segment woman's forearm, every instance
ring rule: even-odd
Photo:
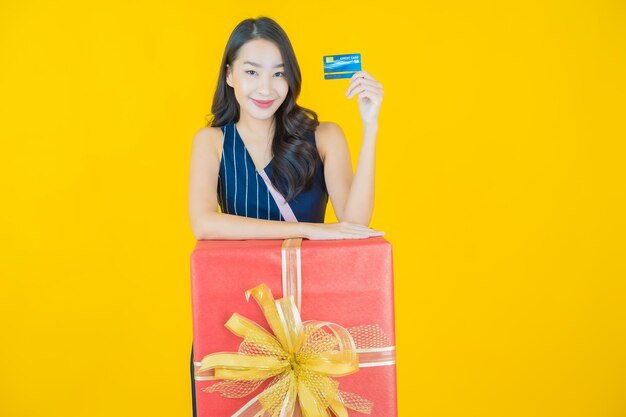
[[[194,233],[195,237],[199,240],[233,240],[256,239],[280,239],[295,238],[299,237],[306,238],[305,233],[306,222],[291,222],[259,219],[217,212],[212,212],[204,215],[200,220]]]
[[[368,226],[372,217],[374,204],[375,172],[375,152],[376,138],[378,131],[378,126],[374,124],[372,125],[364,125],[363,132],[363,139],[355,173],[352,182],[344,210],[344,220],[346,221]]]

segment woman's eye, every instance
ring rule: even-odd
[[[251,75],[255,75],[256,73],[256,71],[252,70],[247,70],[244,72]],[[285,76],[284,72],[278,72],[274,74],[280,76],[278,77],[283,77]]]

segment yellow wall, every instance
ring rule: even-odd
[[[344,98],[348,80],[323,81],[321,59],[324,54],[362,52],[364,67],[383,83],[385,90],[378,147],[375,226],[394,244],[400,412],[402,417],[625,416],[626,338],[624,117],[626,90],[626,10],[622,1],[427,2],[411,6],[406,2],[177,2],[45,2],[4,0],[0,6],[0,106],[1,272],[0,415],[10,417],[191,416],[188,360],[192,341],[188,259],[195,242],[187,220],[187,178],[191,139],[209,111],[222,51],[232,28],[243,18],[267,14],[282,24],[291,38],[303,72],[301,104],[340,124],[349,138],[354,164],[358,155],[360,127],[357,101]]]

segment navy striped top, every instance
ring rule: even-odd
[[[279,209],[261,176],[256,170],[254,163],[234,123],[230,123],[221,127],[224,134],[224,142],[220,166],[217,189],[219,206],[223,213],[262,219],[285,221]],[[289,204],[298,221],[320,223],[324,222],[326,208],[328,197],[324,176],[323,163],[318,152],[314,180],[310,189],[301,192],[292,199]],[[305,136],[316,149],[315,136],[313,131],[308,131]],[[271,167],[273,158],[263,170],[269,178],[273,179]]]

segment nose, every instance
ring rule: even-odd
[[[259,77],[257,88],[258,94],[266,96],[270,94],[271,86],[271,76],[265,75],[261,77]]]

